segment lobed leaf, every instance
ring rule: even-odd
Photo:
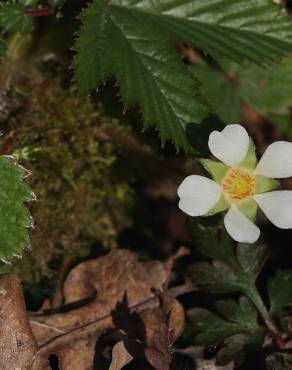
[[[209,292],[214,293],[219,293],[242,292],[251,295],[254,293],[256,279],[266,260],[266,248],[263,246],[256,246],[249,244],[239,244],[237,247],[235,256],[233,251],[226,249],[224,254],[220,248],[221,247],[217,244],[210,238],[209,244],[203,249],[208,256],[217,258],[212,264],[205,262],[195,263],[192,268],[191,275],[195,282],[200,285]],[[216,247],[220,252],[214,251]]]
[[[236,334],[243,333],[251,335],[255,333],[259,328],[257,320],[257,313],[252,304],[247,298],[241,297],[239,303],[232,300],[221,301],[217,302],[217,310],[219,307],[219,313],[224,314],[224,318],[214,314],[205,309],[197,308],[190,310],[189,315],[191,322],[191,328],[196,333],[195,342],[202,345],[211,345],[218,344],[227,338]]]
[[[285,306],[292,302],[292,271],[284,270],[278,270],[272,278],[268,282],[268,292],[270,299],[270,313],[274,316],[280,316],[283,312]]]

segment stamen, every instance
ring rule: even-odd
[[[223,179],[222,183],[222,187],[225,194],[231,201],[235,202],[251,197],[255,192],[255,180],[253,175],[247,170],[239,168],[235,169],[233,168],[228,171]]]

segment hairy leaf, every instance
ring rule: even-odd
[[[278,270],[273,277],[269,280],[268,285],[268,291],[270,299],[270,310],[271,314],[276,316],[280,316],[284,308],[287,304],[292,303],[292,271]]]
[[[26,229],[31,223],[31,218],[23,202],[28,201],[32,199],[32,193],[28,186],[23,182],[23,178],[27,175],[27,171],[15,164],[15,163],[10,157],[4,156],[0,156],[0,187],[1,191],[0,204],[0,260],[7,260],[20,254],[21,250],[29,245],[29,237]]]
[[[249,353],[253,353],[261,347],[263,342],[265,333],[263,329],[259,328],[251,335],[244,333],[236,334],[230,337],[226,338],[222,347],[217,354],[216,358],[218,365],[225,366],[233,360],[235,365],[238,366],[242,364],[245,360]]]
[[[205,262],[197,263],[193,265],[191,274],[195,282],[201,285],[208,291],[214,293],[244,292],[248,295],[254,295],[255,281],[266,260],[266,248],[263,246],[256,246],[248,244],[238,244],[235,257],[231,250],[229,255],[221,252],[215,257],[220,260],[214,260],[212,264]],[[215,249],[215,244],[213,240],[209,245],[208,249],[205,249],[208,255],[214,254],[210,245],[213,243]],[[220,249],[218,245],[216,246]]]
[[[258,330],[257,313],[252,304],[247,298],[242,297],[238,303],[232,300],[220,301],[217,304],[217,308],[223,317],[214,314],[204,309],[198,308],[192,309],[189,314],[192,321],[191,326],[192,330],[196,333],[196,343],[204,345],[211,345],[218,344],[228,337],[241,333],[252,334]]]
[[[178,150],[182,148],[186,150],[190,148],[185,132],[188,122],[200,122],[209,113],[196,88],[197,83],[188,68],[182,64],[174,46],[180,41],[198,48],[214,57],[223,56],[238,61],[245,59],[260,63],[274,59],[292,50],[292,43],[290,39],[292,32],[288,18],[282,13],[277,5],[268,0],[247,1],[243,0],[212,0],[207,3],[203,0],[167,0],[163,1],[137,0],[94,0],[82,14],[82,25],[80,35],[75,46],[77,53],[74,63],[76,80],[80,93],[87,93],[108,76],[114,73],[121,87],[121,92],[126,105],[140,103],[146,125],[156,125],[160,133],[162,142],[172,138]]]

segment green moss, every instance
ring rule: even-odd
[[[58,79],[38,85],[30,86],[21,92],[29,104],[25,118],[19,117],[16,127],[19,131],[14,154],[33,174],[27,179],[38,200],[31,205],[31,211],[35,221],[35,228],[30,232],[32,248],[26,252],[23,258],[13,264],[13,268],[27,281],[38,281],[41,276],[50,275],[55,270],[53,261],[60,260],[64,257],[73,259],[88,255],[95,244],[107,248],[115,248],[118,232],[128,222],[127,211],[132,193],[126,179],[122,178],[121,173],[118,169],[118,159],[119,153],[114,143],[107,139],[105,131],[117,125],[115,121],[105,116],[102,105],[95,106],[89,98],[78,98],[73,90],[64,85]]]

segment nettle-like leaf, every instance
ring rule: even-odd
[[[0,156],[0,190],[1,194],[0,201],[0,259],[6,261],[15,256],[20,256],[21,250],[29,245],[29,238],[27,228],[32,222],[31,218],[27,209],[24,204],[24,202],[32,200],[33,196],[31,191],[23,180],[27,173],[25,169],[17,165],[13,159],[7,156]]]
[[[191,122],[201,122],[209,111],[197,90],[197,81],[191,74],[189,68],[181,63],[180,57],[175,47],[179,41],[198,48],[213,57],[224,56],[236,61],[248,60],[261,63],[278,57],[292,50],[291,36],[292,32],[287,16],[281,12],[279,6],[268,0],[247,1],[243,0],[212,0],[207,2],[203,0],[158,0],[94,0],[82,14],[82,25],[80,35],[75,46],[77,53],[74,63],[77,85],[81,93],[88,93],[109,75],[114,74],[121,86],[121,93],[126,105],[139,103],[143,112],[145,123],[149,125],[156,125],[160,132],[162,142],[171,138],[178,149],[182,148],[186,150],[190,148],[185,132],[187,124]]]
[[[7,32],[14,32],[27,33],[32,31],[33,27],[33,19],[31,15],[27,13],[25,4],[21,3],[15,3],[17,4],[10,3],[0,4],[0,26]]]
[[[268,292],[270,300],[270,313],[274,316],[280,317],[283,313],[285,306],[292,303],[292,271],[284,270],[278,270],[272,278],[268,282]]]

